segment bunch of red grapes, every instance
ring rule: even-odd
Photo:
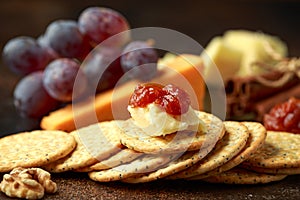
[[[14,72],[23,76],[18,83],[14,91],[14,103],[16,108],[22,116],[40,118],[55,109],[63,103],[67,102],[80,100],[89,95],[114,87],[120,78],[125,74],[131,78],[141,78],[145,80],[150,79],[156,74],[158,55],[155,49],[146,41],[133,41],[131,38],[129,22],[118,12],[109,8],[97,7],[89,7],[82,12],[77,21],[73,20],[58,20],[49,24],[44,34],[37,39],[25,36],[16,37],[7,42],[3,50],[3,62]]]

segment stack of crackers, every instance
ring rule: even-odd
[[[87,173],[92,180],[101,182],[120,181],[131,183],[147,182],[162,179],[172,180],[176,179],[197,180],[212,182],[234,184],[249,184],[266,183],[280,180],[291,174],[300,174],[300,135],[282,132],[267,131],[262,124],[255,122],[246,122],[224,121],[209,113],[197,111],[199,118],[204,121],[206,126],[205,131],[198,132],[185,130],[164,136],[151,137],[133,123],[132,119],[124,120],[116,120],[97,123],[71,132],[42,130],[15,134],[0,139],[0,173],[8,172],[17,167],[40,167],[52,173],[60,173],[68,171],[75,171],[79,173]]]

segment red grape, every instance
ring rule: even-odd
[[[81,66],[89,81],[91,88],[96,88],[97,93],[98,92],[114,87],[115,85],[122,76],[123,75],[123,71],[121,67],[120,62],[121,49],[116,47],[102,47],[94,50],[89,54]]]
[[[38,71],[30,74],[22,78],[20,82],[17,85],[14,91],[14,104],[17,110],[20,114],[22,116],[37,118],[41,117],[58,106],[58,101],[52,98],[46,91],[43,86],[42,80],[43,78],[43,71]]]
[[[59,58],[59,56],[57,52],[53,49],[52,49],[48,43],[48,42],[42,34],[40,37],[38,37],[37,41],[39,45],[43,47],[48,53],[51,58],[51,60],[53,60]]]
[[[133,41],[126,46],[122,54],[121,59],[121,65],[123,69],[127,74],[130,78],[136,78],[144,80],[149,80],[155,76],[157,71],[157,68],[158,54],[154,48],[150,46],[147,42],[141,41]]]
[[[51,23],[47,28],[45,35],[40,39],[42,43],[49,46],[62,57],[72,58],[76,58],[82,61],[90,51],[91,47],[88,41],[79,30],[76,21],[68,20],[58,20]]]
[[[50,47],[49,43],[48,42],[48,41],[44,35],[40,35],[37,39],[38,44],[44,47]]]
[[[49,62],[53,59],[47,50],[38,44],[36,40],[30,37],[22,36],[11,39],[6,45],[3,50],[3,60],[6,65],[14,72],[23,75],[25,75],[38,70],[43,70]]]
[[[46,68],[44,72],[43,84],[47,92],[54,98],[61,101],[71,101],[73,96],[74,100],[81,97],[85,92],[87,88],[87,80],[85,75],[81,69],[79,63],[71,59],[67,58],[61,58],[55,60],[49,64]],[[81,84],[77,84],[75,89],[74,86],[75,80]]]
[[[108,8],[98,7],[89,7],[82,12],[78,20],[80,31],[88,37],[92,45],[95,46],[114,35],[124,31],[128,32],[121,34],[116,37],[107,45],[112,46],[121,46],[128,42],[130,38],[130,33],[126,30],[129,30],[129,25],[126,19],[118,12],[114,10]]]

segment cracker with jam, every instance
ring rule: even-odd
[[[173,179],[200,180],[210,182],[236,184],[255,184],[281,180],[291,174],[299,174],[300,162],[299,153],[300,135],[285,132],[267,131],[263,125],[257,122],[247,122],[223,121],[213,114],[195,110],[191,107],[188,95],[178,87],[171,85],[164,86],[157,84],[139,85],[129,101],[128,109],[131,114],[131,118],[124,120],[114,120],[101,122],[84,127],[69,133],[58,131],[35,131],[27,133],[20,133],[0,139],[1,158],[12,161],[16,158],[16,164],[12,166],[2,166],[2,171],[8,171],[16,167],[26,167],[20,160],[27,160],[29,148],[38,148],[42,151],[36,159],[32,158],[28,167],[41,167],[53,172],[63,172],[68,171],[87,172],[91,179],[99,182],[120,181],[128,183],[137,183],[153,181],[160,179]],[[36,147],[27,145],[14,151],[9,149],[8,143],[14,143],[19,145],[30,143],[32,138],[37,143]],[[54,151],[53,159],[47,158],[50,154],[48,146]],[[12,154],[18,154],[19,157],[8,157]]]

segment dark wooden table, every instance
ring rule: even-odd
[[[225,30],[237,28],[261,31],[272,34],[277,35],[287,42],[291,56],[300,56],[300,28],[299,24],[300,14],[300,4],[295,1],[286,2],[277,0],[273,1],[265,0],[232,0],[219,2],[214,0],[208,2],[196,1],[141,1],[135,0],[123,1],[81,1],[77,0],[71,1],[49,0],[38,1],[30,0],[25,1],[17,0],[0,0],[0,44],[1,50],[8,39],[12,38],[18,35],[27,35],[36,37],[42,34],[48,24],[55,19],[76,19],[81,11],[85,8],[92,5],[107,6],[118,10],[126,16],[133,27],[153,26],[174,29],[190,36],[204,46],[213,36],[222,34]],[[231,199],[300,199],[300,176],[290,176],[281,181],[263,185],[237,185],[209,184],[200,182],[176,181],[161,181],[134,185],[116,182],[112,183],[97,183],[88,179],[87,174],[73,173],[53,174],[53,179],[57,182],[59,189],[58,193],[54,195],[46,195],[44,199]],[[14,109],[12,95],[13,89],[20,78],[8,70],[1,61],[0,70],[0,137],[14,133],[39,128],[39,120],[21,118]],[[10,199],[1,193],[0,199]]]

